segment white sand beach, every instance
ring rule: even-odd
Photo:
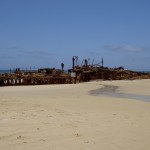
[[[0,87],[0,149],[3,150],[150,150],[150,80],[137,80],[131,81],[128,80],[124,81],[94,81],[86,83],[63,85],[51,85],[29,86],[22,86]]]

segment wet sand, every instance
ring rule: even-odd
[[[134,81],[95,81],[86,83],[65,85],[52,85],[32,86],[0,87],[0,149],[9,150],[69,150],[67,149],[76,150],[150,150],[150,104],[143,96],[147,98],[150,96],[150,80],[138,80]],[[134,97],[135,96],[141,96],[140,98]]]
[[[95,90],[91,90],[89,93],[92,95],[97,96],[102,96],[100,95],[108,96],[116,98],[120,98],[131,99],[139,100],[143,101],[150,102],[150,96],[148,95],[141,95],[137,93],[138,94],[124,93],[117,92],[117,88],[118,90],[119,86],[108,85],[104,85],[100,84],[104,87]]]

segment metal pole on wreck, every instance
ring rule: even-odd
[[[73,65],[72,68],[74,69],[75,58],[73,56],[72,61]]]
[[[64,69],[64,63],[61,63],[62,71],[61,71],[63,75]]]
[[[103,56],[102,58],[102,69],[103,67]]]

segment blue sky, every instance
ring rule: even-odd
[[[65,69],[71,68],[72,64],[72,56],[78,56],[80,64],[84,58],[90,58],[89,64],[93,62],[93,58],[97,64],[104,58],[104,66],[113,67],[123,66],[127,69],[136,70],[150,70],[150,0],[0,0],[0,69],[7,69],[33,67],[37,68],[46,67],[52,67],[59,68],[62,61],[65,65]]]

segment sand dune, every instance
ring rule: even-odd
[[[137,80],[135,81],[95,81],[87,83],[64,85],[52,85],[32,86],[0,87],[0,149],[11,150],[70,150],[116,150],[150,150],[150,96],[149,90],[150,88],[150,80]]]

